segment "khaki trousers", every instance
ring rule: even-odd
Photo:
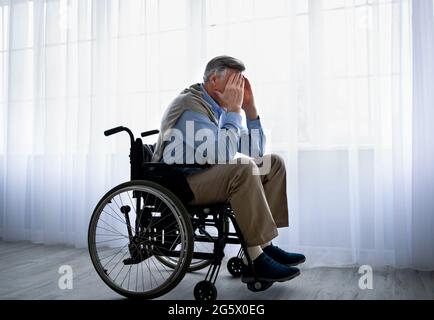
[[[253,175],[254,169],[259,170],[256,162],[249,159],[247,164],[217,164],[204,171],[190,175],[186,178],[195,197],[192,205],[209,205],[229,201],[235,213],[235,217],[248,247],[265,244],[278,236],[277,228],[288,227],[288,211],[286,189],[286,171],[283,159],[279,156],[272,154],[260,159],[271,164],[269,172],[263,175]]]

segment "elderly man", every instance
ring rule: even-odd
[[[300,254],[286,252],[270,243],[278,234],[277,228],[288,227],[288,212],[286,190],[286,174],[284,162],[278,155],[264,156],[265,138],[249,81],[243,74],[245,67],[241,61],[227,56],[219,56],[210,61],[206,67],[203,84],[196,84],[185,90],[171,103],[163,117],[160,134],[153,161],[163,161],[171,163],[208,163],[213,165],[208,169],[191,169],[186,172],[188,183],[195,197],[193,204],[204,205],[229,201],[234,210],[236,219],[248,247],[248,252],[258,277],[265,281],[285,281],[293,278],[300,273],[295,266],[305,261],[305,257]],[[264,163],[269,163],[269,170],[260,176],[257,164],[258,160]],[[233,161],[239,151],[257,160]],[[243,281],[247,282],[252,278],[246,267],[243,276]],[[247,128],[243,126],[242,115],[245,111]],[[203,148],[205,136],[208,148]],[[182,139],[173,139],[174,136]]]

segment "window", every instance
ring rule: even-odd
[[[287,144],[288,136],[295,133],[287,125],[292,124],[297,125],[298,144],[303,147],[345,147],[349,145],[371,146],[376,143],[373,123],[380,121],[383,128],[382,143],[390,145],[390,124],[393,96],[392,87],[402,74],[410,69],[410,59],[399,59],[410,55],[410,46],[397,48],[402,43],[408,43],[408,34],[398,34],[391,20],[398,4],[391,1],[355,0],[241,1],[207,0],[206,47],[207,57],[228,53],[242,58],[248,66],[248,74],[253,78],[264,121],[273,125],[273,142],[279,145]],[[400,9],[405,23],[409,24],[409,7],[404,3]],[[297,121],[293,121],[294,114],[298,115]]]
[[[156,128],[167,105],[190,81],[209,59],[219,54],[229,54],[243,59],[248,67],[247,75],[251,78],[265,127],[270,128],[273,146],[282,150],[295,143],[302,148],[337,148],[355,146],[389,145],[391,138],[391,120],[397,86],[402,86],[399,99],[410,100],[409,84],[403,74],[411,74],[410,36],[404,27],[399,35],[392,16],[398,12],[403,18],[400,23],[409,24],[409,9],[407,1],[375,0],[206,0],[202,1],[180,0],[121,0],[106,1],[84,0],[52,0],[35,3],[31,0],[14,2],[12,11],[5,5],[1,6],[0,41],[1,76],[0,83],[0,121],[6,122],[5,102],[24,113],[22,134],[29,136],[48,124],[52,134],[39,135],[34,142],[22,146],[23,150],[33,149],[41,153],[45,148],[62,153],[66,144],[84,152],[88,147],[90,128],[96,116],[103,117],[101,127],[126,122],[136,131]],[[2,138],[0,150],[5,147]]]

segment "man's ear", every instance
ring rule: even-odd
[[[209,84],[213,87],[211,88],[215,88],[217,84],[218,77],[216,73],[214,73],[214,74],[210,76],[209,80]]]

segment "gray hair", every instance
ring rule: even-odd
[[[235,58],[228,56],[218,56],[210,61],[207,65],[204,75],[204,83],[208,82],[211,76],[215,74],[222,77],[226,73],[227,69],[233,69],[242,72],[246,70],[245,66],[243,62]]]

